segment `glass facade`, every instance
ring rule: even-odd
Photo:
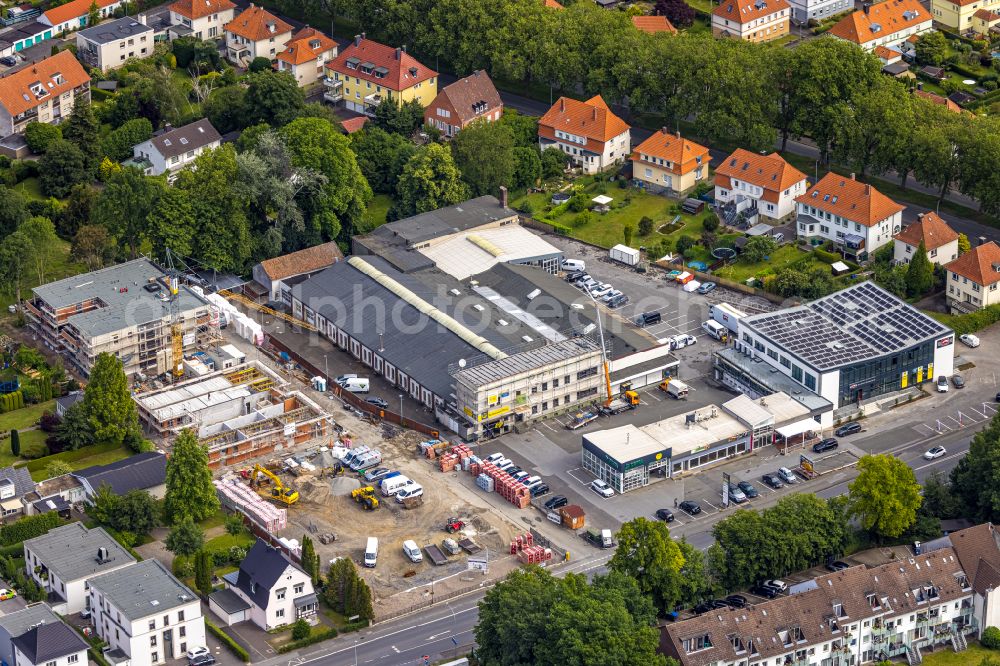
[[[901,352],[842,368],[840,372],[840,386],[839,405],[862,401],[880,395],[900,390],[933,379],[934,342],[930,341]]]

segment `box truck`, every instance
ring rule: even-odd
[[[747,314],[726,303],[718,303],[710,306],[710,317],[733,333],[738,333],[738,324],[740,320],[747,317]]]
[[[610,259],[633,267],[639,264],[641,256],[640,251],[619,243],[610,249]]]
[[[671,378],[663,381],[659,384],[659,388],[675,399],[683,399],[687,397],[689,392],[689,387],[683,382],[675,378]]]
[[[718,340],[721,340],[729,334],[731,331],[721,324],[714,320],[708,320],[703,323],[702,328],[712,337]]]

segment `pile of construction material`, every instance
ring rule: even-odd
[[[225,318],[229,330],[234,331],[243,339],[258,345],[262,344],[264,339],[263,330],[260,324],[241,312],[229,301],[217,293],[206,294],[197,287],[192,287],[197,291],[212,305],[216,307]]]
[[[470,462],[469,469],[475,476],[485,475],[493,480],[493,491],[499,494],[505,499],[521,509],[527,508],[530,504],[530,490],[506,472],[491,463],[486,462],[473,458]],[[485,486],[479,485],[486,490]]]
[[[469,469],[473,455],[471,449],[465,445],[459,444],[452,447],[450,451],[439,458],[440,468],[442,472],[448,472],[452,471],[457,467],[464,469]]]
[[[331,492],[334,496],[349,496],[355,490],[361,487],[361,483],[358,479],[344,476],[334,477],[330,484]]]
[[[213,482],[223,506],[240,513],[272,534],[276,533],[286,528],[287,523],[287,511],[283,508],[279,508],[261,498],[258,494],[236,478],[225,478]]]
[[[434,439],[421,442],[418,445],[418,451],[428,459],[434,459],[443,451],[448,448],[449,442],[438,439]]]
[[[534,545],[533,535],[529,532],[517,536],[510,543],[510,554],[516,554],[519,560],[524,564],[539,564],[544,566],[546,562],[552,560],[552,553],[551,549]]]

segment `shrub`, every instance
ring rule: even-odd
[[[993,626],[989,626],[984,630],[980,639],[982,646],[988,649],[995,650],[1000,649],[1000,628]]]
[[[648,216],[643,216],[640,220],[638,224],[638,232],[640,236],[648,236],[653,230],[654,221]]]
[[[298,641],[302,640],[310,636],[311,632],[311,628],[308,622],[304,618],[300,618],[293,624],[291,635],[293,640]]]
[[[246,663],[250,663],[250,656],[247,650],[241,646],[231,637],[207,619],[206,618],[205,625],[208,631],[221,641],[233,654]]]
[[[7,546],[20,543],[28,539],[43,535],[53,528],[60,525],[64,522],[56,512],[49,512],[44,514],[23,517],[15,522],[0,528],[0,544]]]
[[[180,578],[186,578],[192,576],[195,569],[186,556],[182,555],[177,555],[173,557],[172,568],[174,575]]]
[[[337,629],[331,627],[314,633],[306,638],[299,640],[294,640],[279,647],[277,653],[287,653],[320,642],[334,638],[338,635]]]

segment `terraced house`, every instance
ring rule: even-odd
[[[724,205],[731,204],[748,207],[743,213],[750,218],[754,209],[763,217],[774,220],[784,219],[795,212],[795,198],[805,192],[807,184],[805,175],[790,165],[778,154],[763,155],[738,148],[716,168],[714,179],[715,189],[715,199]]]
[[[563,96],[539,119],[538,134],[541,151],[554,146],[567,154],[574,165],[581,168],[584,173],[591,174],[606,170],[628,158],[630,151],[630,126],[612,112],[601,96],[597,95],[584,102]]]
[[[712,32],[715,37],[730,37],[758,43],[778,39],[788,34],[790,27],[791,7],[786,0],[725,0],[712,11]]]
[[[853,173],[849,178],[830,172],[801,196],[797,197],[797,236],[815,246],[831,241],[848,256],[860,261],[866,260],[871,253],[892,241],[892,236],[900,231],[902,222],[902,212],[905,208],[869,185],[855,180]]]
[[[680,132],[672,133],[665,128],[655,133],[636,147],[631,157],[633,164],[633,185],[655,193],[664,193],[677,196],[690,190],[708,177],[710,157],[708,148],[681,137]]]
[[[372,116],[379,104],[387,100],[398,107],[409,101],[417,101],[423,106],[428,106],[437,94],[437,72],[425,66],[407,53],[404,45],[396,49],[368,39],[363,32],[343,49],[335,59],[326,65],[327,76],[324,82],[326,89],[324,100],[336,104],[343,102],[347,109]]]
[[[23,68],[0,78],[0,138],[22,132],[29,122],[58,123],[69,115],[78,97],[90,98],[90,77],[70,51],[63,51],[58,54]]]
[[[916,0],[888,0],[877,4],[866,2],[861,10],[856,11],[842,19],[829,30],[829,34],[837,38],[857,44],[867,51],[872,51],[880,45],[900,50],[901,46],[909,38],[932,30],[933,20],[931,14]]]
[[[994,525],[984,524],[950,534],[886,562],[871,566],[861,564],[791,586],[787,595],[740,609],[717,610],[664,626],[661,637],[661,651],[679,660],[683,666],[766,666],[848,666],[894,659],[917,665],[926,650],[966,650],[968,637],[978,637],[984,627],[995,622],[1000,596],[992,587],[1000,572],[1000,550]]]

